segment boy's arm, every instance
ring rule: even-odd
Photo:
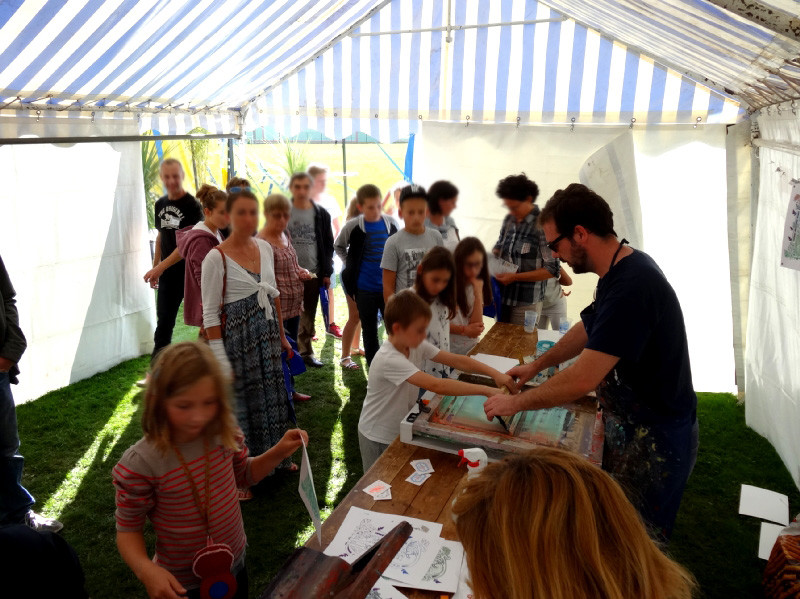
[[[388,303],[389,298],[394,294],[396,282],[396,278],[397,274],[396,271],[389,270],[384,268],[382,269],[383,275],[382,277],[384,301]]]
[[[436,362],[450,366],[459,370],[472,373],[481,374],[491,377],[497,383],[498,388],[507,387],[510,393],[516,393],[517,389],[516,383],[512,377],[476,360],[466,356],[445,351],[440,351],[432,360]]]
[[[449,379],[438,378],[423,372],[419,371],[405,380],[413,385],[438,394],[455,395],[484,395],[487,397],[497,394],[498,389],[488,386],[480,385]]]
[[[334,250],[337,256],[344,262],[346,261],[350,235],[353,227],[350,223],[353,221],[357,222],[358,218],[348,221],[337,236],[334,243]]]
[[[156,599],[179,599],[185,596],[186,590],[169,571],[157,565],[148,557],[142,532],[129,532],[117,531],[117,545],[121,556],[137,577],[146,587],[149,597]]]
[[[308,444],[308,436],[306,432],[300,429],[291,429],[285,433],[281,440],[275,445],[264,453],[256,457],[251,459],[251,474],[254,484],[259,482],[275,469],[281,461],[290,456],[304,443]]]

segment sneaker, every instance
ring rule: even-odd
[[[63,529],[63,525],[60,521],[46,517],[31,510],[25,515],[25,524],[38,532],[51,532],[56,533]]]
[[[340,327],[334,323],[330,323],[328,328],[327,333],[338,339],[342,339],[342,331]]]

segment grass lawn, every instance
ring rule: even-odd
[[[63,536],[76,548],[86,573],[88,591],[93,598],[145,597],[144,590],[117,554],[114,535],[114,494],[109,472],[125,450],[141,437],[141,394],[134,384],[147,368],[148,357],[142,357],[18,407],[19,430],[26,463],[24,483],[37,499],[37,509],[64,522]],[[760,578],[765,563],[756,558],[759,521],[738,515],[739,484],[748,483],[788,494],[794,511],[800,503],[800,494],[771,445],[744,425],[744,408],[729,394],[700,394],[699,411],[701,426],[701,447],[698,462],[685,493],[670,553],[697,576],[704,598],[760,597]],[[356,428],[366,386],[365,371],[344,371],[338,366],[339,348],[332,337],[321,336],[315,350],[327,366],[297,377],[298,390],[314,395],[311,402],[297,405],[298,423],[310,433],[309,451],[316,489],[325,517],[362,475]],[[297,492],[297,475],[280,474],[268,481],[256,499],[242,506],[249,543],[247,558],[252,597],[257,597],[293,549],[309,537],[314,530]],[[176,329],[175,340],[195,339],[196,329],[179,325]],[[345,308],[341,294],[336,308]]]

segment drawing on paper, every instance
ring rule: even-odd
[[[800,271],[800,227],[800,183],[795,183],[792,188],[788,205],[782,244],[781,265],[787,267]]]
[[[360,556],[372,547],[378,540],[385,535],[385,528],[381,526],[369,519],[363,519],[345,542],[346,552],[338,556],[344,558],[352,556]]]
[[[414,566],[419,561],[421,556],[427,551],[429,544],[428,538],[414,538],[412,535],[408,540],[400,549],[391,563],[391,567],[397,568],[402,571],[406,571]]]
[[[441,578],[443,578],[447,571],[447,563],[451,558],[451,551],[449,547],[443,546],[434,558],[433,562],[427,572],[423,577],[423,581],[427,582],[430,581],[439,582]]]

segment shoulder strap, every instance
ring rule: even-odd
[[[226,291],[227,274],[227,270],[226,257],[223,251],[218,245],[213,248],[220,252],[222,257],[223,273],[223,279],[222,292],[220,304],[220,310],[222,310],[224,306],[224,299]]]

